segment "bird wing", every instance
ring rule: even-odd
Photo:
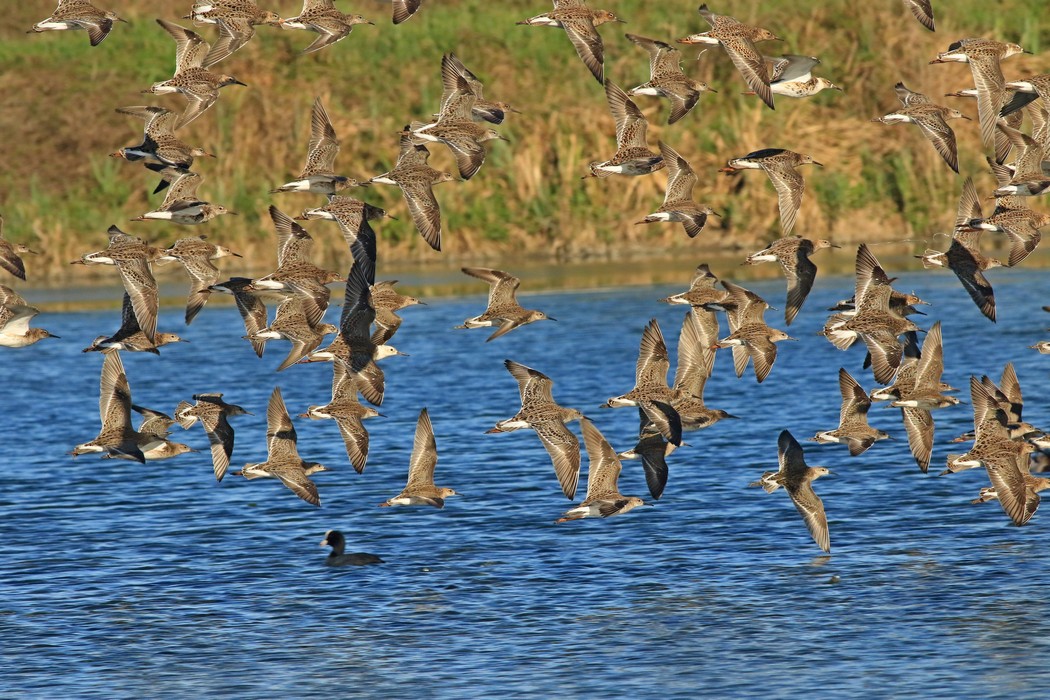
[[[357,473],[362,473],[366,464],[369,445],[369,436],[360,417],[353,415],[340,415],[335,418],[344,442],[349,460]]]
[[[659,144],[661,154],[667,170],[668,179],[664,201],[665,205],[671,202],[687,200],[691,199],[694,186],[698,179],[690,164],[676,151],[661,140]]]
[[[934,425],[932,415],[929,410],[918,408],[902,407],[902,416],[912,454],[923,473],[927,471],[931,459],[933,447]]]
[[[795,266],[786,265],[781,260],[781,265],[787,281],[787,301],[785,309],[785,319],[788,326],[793,321],[811,290],[813,286],[817,269],[815,265],[809,258],[801,245],[796,251]]]
[[[333,126],[324,106],[318,96],[314,103],[311,116],[311,137],[308,147],[307,163],[302,173],[303,177],[318,174],[334,174],[334,164],[340,145]]]
[[[665,341],[657,321],[654,317],[647,325],[643,331],[636,368],[636,385],[640,386],[647,385],[667,386],[667,373],[669,369],[669,357]]]
[[[783,234],[789,234],[795,223],[805,189],[804,177],[793,167],[789,165],[767,163],[763,163],[763,168],[778,194],[779,210]]]
[[[1038,503],[1038,496],[1031,500],[1029,496],[1029,489],[1024,478],[1024,470],[1019,463],[1022,458],[1028,460],[1019,453],[1012,451],[1003,451],[984,457],[983,462],[992,485],[996,490],[1001,507],[1016,525],[1024,525],[1033,516]]]
[[[118,272],[122,280],[125,291],[130,299],[134,314],[140,328],[151,343],[155,343],[155,338],[159,305],[157,284],[153,276],[148,262],[144,256],[121,261],[117,265]]]
[[[234,430],[228,421],[224,412],[220,410],[206,415],[201,418],[202,425],[209,440],[214,472],[217,481],[221,481],[229,466],[234,445]]]
[[[277,254],[278,268],[294,261],[309,261],[313,239],[307,231],[290,217],[272,204],[269,208],[269,213],[275,227],[278,239]]]
[[[425,407],[419,415],[409,467],[407,488],[414,486],[434,486],[434,472],[438,458],[435,438],[432,425],[428,412]]]
[[[721,44],[729,57],[748,85],[770,108],[774,108],[772,91],[770,86],[767,64],[750,39],[740,34],[722,39]]]
[[[191,30],[158,17],[157,22],[176,41],[176,64],[174,74],[176,75],[188,69],[201,67],[209,51],[209,44],[202,39],[199,35]]]
[[[573,500],[578,484],[581,459],[578,439],[561,420],[553,420],[532,426],[550,456],[557,477],[567,498]]]
[[[958,158],[955,134],[940,112],[935,110],[917,110],[911,115],[915,123],[945,161],[954,171],[958,173]]]
[[[217,22],[220,37],[214,43],[201,63],[202,67],[207,68],[223,60],[246,44],[256,33],[250,19],[244,17],[230,16]]]
[[[340,17],[328,16],[320,16],[313,19],[310,23],[311,28],[318,32],[319,36],[306,48],[301,52],[305,54],[316,52],[333,44],[348,36],[353,26],[348,24]]]
[[[814,491],[809,483],[804,483],[794,488],[789,486],[787,490],[796,508],[803,519],[812,537],[821,549],[826,552],[830,552],[830,537],[827,520],[822,501]]]
[[[214,104],[217,99],[219,94],[217,89],[198,84],[193,90],[187,90],[184,93],[188,100],[188,105],[178,121],[178,128],[182,128],[193,121]]]
[[[588,472],[588,480],[586,500],[595,500],[619,496],[617,485],[618,478],[621,470],[621,463],[615,451],[606,439],[591,421],[587,419],[581,419],[580,423],[589,461]]]
[[[929,329],[923,342],[920,356],[915,373],[915,386],[937,390],[943,371],[943,341],[940,321],[936,321]]]
[[[280,387],[275,387],[268,402],[267,415],[268,460],[286,457],[298,457],[296,443],[297,435],[282,397]]]
[[[999,63],[999,56],[992,55],[983,57],[970,56],[968,61],[971,69],[977,94],[978,117],[982,142],[986,147],[994,147],[994,138],[997,132],[996,125],[1002,108],[1006,100],[1005,82]]]
[[[320,506],[320,500],[316,485],[310,479],[303,469],[280,470],[273,474],[288,488],[299,497],[303,500],[315,506]]]
[[[584,17],[565,19],[560,23],[574,47],[578,55],[596,79],[600,82],[604,82],[604,49],[602,40],[590,18]]]
[[[685,314],[677,348],[677,364],[674,379],[673,388],[698,398],[702,398],[704,385],[711,375],[716,352],[710,348],[718,339],[718,321],[715,313],[695,308]]]
[[[866,415],[872,403],[861,385],[843,368],[839,369],[839,386],[842,399],[839,428],[851,423],[858,424],[858,417],[860,423],[867,424]]]
[[[548,376],[536,370],[509,359],[504,362],[506,368],[518,383],[522,404],[534,402],[553,403],[552,388],[553,382]]]
[[[441,250],[441,231],[440,208],[429,183],[419,181],[401,184],[402,192],[416,228],[429,245],[436,250]]]

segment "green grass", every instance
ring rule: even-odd
[[[803,170],[809,186],[795,232],[844,242],[921,239],[950,226],[962,178],[951,172],[914,127],[870,123],[897,105],[892,86],[897,80],[976,117],[975,104],[940,96],[972,83],[966,66],[927,64],[954,39],[977,35],[1018,42],[1039,53],[1050,37],[1041,0],[961,0],[937,5],[938,33],[924,30],[898,1],[787,3],[764,0],[711,3],[712,9],[770,28],[787,41],[760,45],[768,54],[801,53],[821,56],[820,73],[846,89],[803,101],[778,99],[776,112],[741,94],[744,84],[720,49],[709,49],[698,62],[695,47],[682,47],[685,71],[718,89],[678,124],[667,126],[667,101],[641,96],[636,101],[650,119],[649,143],[664,139],[691,161],[700,179],[694,197],[723,214],[697,240],[688,240],[677,225],[633,225],[662,202],[665,176],[581,180],[589,163],[612,155],[614,127],[602,93],[559,29],[518,26],[514,22],[550,9],[548,0],[442,0],[399,27],[391,26],[384,3],[353,6],[378,24],[358,26],[348,39],[315,55],[299,55],[313,36],[261,26],[253,42],[216,68],[249,84],[225,88],[216,106],[179,135],[218,154],[218,159],[200,159],[196,168],[205,178],[199,194],[239,212],[197,228],[126,222],[159,202],[152,173],[106,154],[139,141],[141,123],[112,111],[122,105],[160,104],[181,110],[182,98],[139,94],[152,83],[170,77],[175,45],[153,20],[164,16],[189,26],[166,0],[125,3],[132,26],[118,25],[104,44],[92,49],[84,32],[24,34],[42,11],[22,2],[7,10],[0,28],[0,88],[7,97],[0,121],[5,138],[0,148],[0,209],[7,219],[6,236],[46,249],[31,271],[35,278],[60,281],[72,274],[67,261],[102,245],[110,223],[163,244],[200,231],[249,256],[260,270],[272,264],[272,228],[266,210],[271,203],[292,214],[322,203],[318,197],[267,194],[302,168],[314,96],[324,99],[343,145],[337,165],[344,174],[363,180],[393,167],[400,127],[435,112],[441,93],[440,56],[452,50],[486,83],[486,97],[508,101],[523,111],[499,128],[511,141],[488,143],[489,159],[474,180],[440,185],[435,191],[444,211],[445,251],[438,256],[416,235],[398,189],[381,186],[351,191],[398,218],[376,222],[384,260],[448,263],[481,258],[617,256],[629,248],[655,253],[699,255],[701,250],[750,247],[779,235],[775,193],[757,172],[729,179],[716,171],[728,158],[773,145],[809,153],[827,166]],[[648,79],[647,55],[621,36],[627,31],[668,41],[706,28],[694,1],[592,0],[629,21],[603,25],[607,77],[628,88]],[[973,174],[982,192],[992,187],[974,122],[956,122],[962,175]],[[331,266],[346,260],[343,242],[334,227],[311,223],[321,261]],[[1041,57],[1024,55],[1003,63],[1007,78],[1045,71]],[[442,147],[431,147],[433,167],[454,171],[454,163]],[[302,5],[288,1],[262,4],[290,16]],[[215,30],[197,28],[208,39]]]

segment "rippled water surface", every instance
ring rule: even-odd
[[[296,419],[300,453],[334,469],[315,476],[324,507],[311,508],[274,480],[214,482],[205,436],[198,427],[172,436],[204,451],[145,465],[66,453],[97,434],[99,355],[79,352],[95,335],[118,326],[118,311],[40,315],[37,322],[63,338],[1,353],[8,399],[3,407],[4,487],[0,494],[0,689],[14,697],[438,696],[1043,697],[1048,685],[1048,512],[1039,512],[1026,528],[1011,527],[997,504],[969,505],[987,479],[982,469],[937,478],[952,437],[973,427],[969,403],[935,413],[938,439],[929,476],[915,468],[897,410],[873,406],[870,422],[894,435],[855,459],[841,446],[804,443],[808,462],[834,472],[815,484],[829,516],[833,555],[822,558],[787,496],[746,486],[775,464],[777,434],[787,428],[800,440],[838,423],[837,369],[843,365],[869,390],[860,347],[842,354],[817,335],[829,304],[852,293],[851,278],[822,278],[795,323],[767,382],[734,377],[729,353],[718,357],[706,402],[742,417],[687,436],[688,445],[670,457],[670,481],[657,505],[610,519],[553,524],[567,507],[545,450],[531,431],[486,436],[484,431],[519,408],[516,384],[501,364],[509,357],[551,375],[557,401],[584,410],[619,451],[633,446],[638,419],[635,409],[599,410],[600,403],[631,388],[641,328],[656,316],[673,350],[684,311],[655,301],[686,286],[527,295],[521,301],[555,317],[485,344],[486,331],[451,330],[484,307],[483,295],[437,300],[402,311],[405,322],[393,342],[410,357],[386,359],[387,395],[382,417],[367,422],[372,446],[364,474],[352,471],[334,422]],[[296,366],[275,374],[287,346],[277,341],[257,360],[234,308],[209,306],[184,333],[191,343],[165,347],[161,355],[123,354],[135,402],[170,413],[194,392],[219,391],[255,415],[235,418],[234,466],[265,459],[265,406],[273,386],[280,386],[293,415],[329,398],[329,365]],[[1047,375],[1050,359],[1025,347],[1047,337],[1050,276],[1044,270],[993,272],[1000,323],[985,321],[950,273],[906,274],[895,284],[935,303],[920,325],[944,321],[945,381],[966,388],[970,374],[998,377],[1006,360],[1014,360],[1026,398],[1025,418],[1050,427]],[[463,492],[443,508],[376,508],[404,485],[416,416],[424,405],[430,409],[438,446],[437,482]],[[330,527],[345,531],[351,551],[377,552],[388,564],[331,570],[318,543]],[[639,462],[625,462],[620,491],[649,500]],[[782,309],[783,281],[748,284]],[[181,308],[164,308],[160,327],[181,332]],[[766,320],[783,329],[782,314],[770,311]]]

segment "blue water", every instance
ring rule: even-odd
[[[274,480],[213,479],[206,438],[199,427],[172,436],[204,451],[146,465],[65,454],[97,433],[99,355],[79,352],[96,334],[117,328],[118,311],[40,315],[37,322],[63,338],[2,354],[8,400],[2,410],[4,454],[0,517],[0,693],[9,697],[336,697],[595,696],[688,697],[1046,697],[1050,608],[1042,601],[1050,574],[1044,511],[1023,528],[1012,527],[997,504],[969,505],[987,479],[982,469],[938,478],[951,438],[973,426],[969,403],[935,413],[938,440],[929,476],[914,466],[897,410],[873,406],[870,422],[894,435],[855,459],[841,446],[804,443],[808,462],[833,470],[816,485],[830,520],[832,556],[822,558],[786,495],[746,487],[775,464],[777,434],[787,428],[800,440],[838,423],[837,369],[843,365],[870,390],[860,347],[843,354],[817,335],[830,304],[851,294],[851,279],[822,278],[795,323],[767,382],[734,377],[729,353],[718,358],[706,402],[742,417],[687,436],[690,445],[671,456],[668,489],[656,506],[609,519],[553,524],[570,504],[561,493],[546,453],[532,431],[487,436],[484,431],[519,408],[516,384],[501,364],[509,357],[551,375],[557,401],[586,410],[617,450],[632,447],[638,426],[635,409],[599,410],[600,403],[631,388],[640,331],[651,316],[658,318],[673,350],[684,311],[655,301],[686,286],[525,295],[522,302],[556,316],[485,344],[486,332],[451,329],[483,308],[483,295],[437,300],[402,311],[405,323],[392,342],[411,357],[388,359],[385,417],[372,419],[369,465],[360,476],[350,467],[334,422],[296,419],[300,453],[334,469],[315,476],[324,507],[312,508]],[[184,332],[190,343],[123,357],[135,402],[168,412],[193,393],[218,390],[256,415],[235,418],[234,466],[265,459],[265,406],[272,387],[280,385],[291,414],[328,400],[329,365],[297,366],[275,374],[287,346],[275,340],[262,361],[253,356],[234,308],[209,306],[184,330],[179,308],[162,309],[160,329]],[[984,319],[948,272],[902,274],[896,285],[935,303],[920,325],[944,321],[945,380],[964,389],[971,374],[998,377],[1006,360],[1014,360],[1027,401],[1024,415],[1036,425],[1050,426],[1046,357],[1026,348],[1047,335],[1050,276],[1038,270],[992,272],[1000,313],[998,325]],[[404,485],[416,416],[424,405],[431,411],[439,453],[436,482],[463,492],[443,508],[376,508]],[[319,542],[330,527],[346,532],[350,550],[378,553],[389,563],[365,568],[327,569]],[[625,462],[620,491],[649,499],[639,462]],[[782,280],[747,285],[783,308]],[[780,311],[766,318],[783,329]]]

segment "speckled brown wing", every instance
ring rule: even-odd
[[[360,417],[354,415],[342,414],[334,417],[341,434],[349,460],[357,473],[362,473],[366,464],[369,446],[369,436]]]
[[[333,126],[321,100],[318,96],[314,102],[311,115],[311,137],[308,147],[307,161],[300,177],[305,178],[313,175],[322,174],[329,175],[334,174],[334,164],[339,151],[340,145]]]
[[[735,35],[721,39],[721,43],[725,51],[750,88],[772,109],[774,108],[773,95],[770,85],[767,64],[750,39],[742,35]]]
[[[220,37],[214,42],[200,65],[207,68],[223,60],[242,47],[255,36],[255,30],[250,18],[232,15],[216,22]]]
[[[796,508],[803,519],[813,539],[824,552],[830,552],[830,535],[827,520],[822,501],[808,482],[794,487],[788,485],[787,490]]]
[[[280,387],[275,387],[269,401],[267,411],[267,434],[268,460],[274,461],[292,458],[298,459],[298,453],[296,444],[297,436],[283,399]]]
[[[395,25],[403,23],[412,17],[419,9],[423,0],[392,0],[393,9],[392,10],[392,20]]]
[[[1038,495],[1030,492],[1024,478],[1024,473],[1019,463],[1023,457],[1016,451],[1000,451],[993,454],[984,456],[982,460],[993,487],[996,491],[1000,505],[1016,526],[1021,526],[1028,522],[1034,514],[1039,502]]]
[[[904,5],[908,8],[916,19],[925,27],[931,31],[935,31],[935,20],[932,8],[932,0],[903,0]]]
[[[434,485],[434,473],[438,457],[434,432],[428,411],[425,407],[421,412],[418,419],[409,466],[406,490],[416,487]]]
[[[931,142],[938,153],[954,172],[958,173],[958,158],[955,133],[948,124],[939,108],[917,107],[907,109],[909,114],[925,137]]]
[[[604,83],[604,48],[602,40],[590,18],[582,16],[563,19],[560,23],[578,55],[598,82]]]
[[[640,387],[654,385],[661,386],[667,386],[667,374],[670,365],[668,352],[662,332],[655,317],[644,328],[641,340],[638,359],[636,363],[636,385]]]
[[[788,235],[794,227],[805,189],[805,182],[803,176],[792,166],[777,162],[764,162],[762,166],[778,194],[778,203],[783,235]]]
[[[211,47],[195,32],[161,18],[155,21],[176,41],[176,62],[174,74],[176,75],[188,69],[201,67]]]
[[[589,461],[588,472],[588,483],[586,501],[610,499],[615,499],[620,497],[617,485],[618,478],[621,471],[621,463],[615,451],[606,439],[590,420],[581,419],[580,423]]]
[[[690,164],[676,151],[661,140],[659,144],[661,154],[667,170],[668,179],[664,201],[664,206],[669,203],[687,200],[691,199],[693,189],[698,179]]]
[[[532,426],[550,456],[557,477],[567,498],[573,500],[578,484],[581,459],[578,439],[561,420],[555,419]]]
[[[901,409],[904,426],[908,437],[909,447],[914,458],[923,473],[927,471],[932,456],[934,433],[934,424],[931,411],[919,408],[904,407]]]
[[[640,110],[623,89],[611,81],[605,81],[605,90],[608,104],[616,125],[617,141],[617,150],[634,147],[641,148],[648,148],[646,140],[647,130],[647,121]]]

